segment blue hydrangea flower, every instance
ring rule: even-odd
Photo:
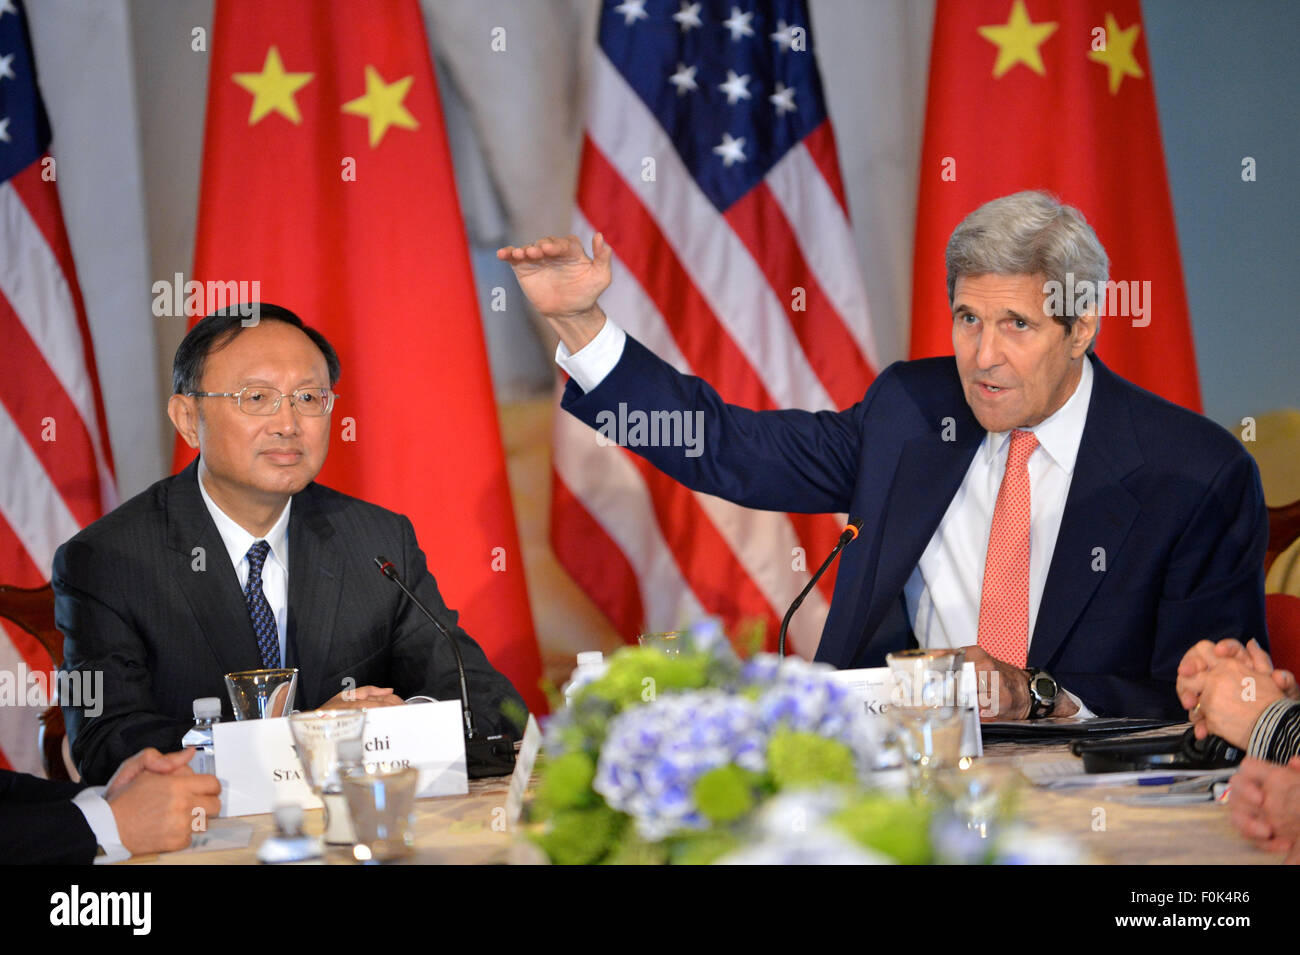
[[[709,771],[730,764],[761,773],[765,767],[766,737],[761,727],[757,708],[752,701],[714,689],[662,696],[652,704],[629,709],[611,720],[592,786],[612,808],[631,815],[642,838],[655,842],[677,831],[708,828],[708,822],[695,805],[692,792],[698,779]]]
[[[758,707],[763,728],[769,733],[783,726],[795,731],[811,733],[842,742],[851,747],[862,769],[869,769],[874,761],[873,735],[862,702],[833,677],[834,668],[826,664],[812,663],[793,657],[782,658],[771,654],[760,654],[747,662],[741,672],[742,683],[759,689]]]

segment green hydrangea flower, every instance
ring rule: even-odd
[[[769,770],[777,789],[828,783],[850,785],[857,781],[853,753],[847,745],[812,733],[779,728],[772,735],[767,754]]]
[[[616,843],[628,820],[626,816],[602,804],[593,808],[561,810],[553,815],[542,832],[533,837],[554,864],[569,865],[585,865],[599,862]]]
[[[832,823],[860,843],[885,854],[903,864],[930,864],[934,859],[929,835],[931,811],[929,805],[878,793],[868,793],[848,805],[833,818]]]
[[[539,815],[544,818],[564,810],[591,807],[599,801],[592,787],[596,768],[595,761],[584,751],[569,751],[546,762],[536,794],[534,804]]]
[[[761,780],[759,776],[734,765],[726,765],[709,771],[696,780],[693,794],[696,805],[702,814],[715,824],[733,822],[748,813],[755,805],[755,791]]]
[[[612,702],[620,710],[628,706],[653,701],[658,695],[671,690],[702,688],[707,685],[711,658],[702,654],[669,655],[651,647],[629,647],[620,651],[611,658],[608,669],[602,677],[583,688],[578,697],[589,695]]]
[[[715,829],[669,839],[669,856],[671,864],[680,865],[709,865],[738,848],[741,843],[739,838],[728,830]]]
[[[601,863],[609,865],[666,865],[669,860],[668,847],[662,843],[645,842],[636,836],[633,829],[629,827],[625,832],[624,837]]]

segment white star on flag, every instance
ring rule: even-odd
[[[18,11],[13,5],[11,0],[0,0],[0,18],[6,13],[11,13],[17,16]]]
[[[752,95],[747,88],[750,77],[749,75],[737,75],[733,70],[727,70],[727,81],[717,87],[726,94],[729,105],[735,105],[740,99],[751,99]]]
[[[731,39],[738,42],[742,37],[754,35],[754,31],[749,24],[754,15],[752,11],[742,13],[738,7],[733,6],[730,18],[722,24],[731,32]]]
[[[694,66],[688,67],[680,62],[676,72],[669,78],[669,82],[676,87],[679,96],[684,95],[688,92],[698,90],[698,85],[695,78],[698,67]]]
[[[6,56],[0,56],[0,79],[8,78],[9,79],[17,79],[12,70],[11,65],[14,55],[14,53]]]
[[[790,51],[793,43],[795,27],[787,24],[785,20],[779,20],[776,31],[769,35],[769,38],[777,43],[783,53]]]
[[[743,149],[746,142],[745,137],[734,138],[728,133],[724,132],[722,142],[713,148],[713,152],[723,158],[724,166],[729,168],[734,163],[747,161]]]
[[[680,11],[673,15],[672,19],[680,24],[683,33],[688,33],[691,27],[702,27],[702,22],[700,18],[700,13],[702,5],[700,2],[690,3],[686,0],[682,0]]]
[[[778,115],[782,115],[787,112],[793,112],[798,109],[794,102],[795,91],[794,87],[787,87],[781,82],[777,80],[775,93],[767,98],[776,108]]]
[[[624,16],[625,25],[629,26],[639,19],[649,19],[644,7],[647,0],[625,0],[613,11]]]
[[[11,138],[8,129],[10,119],[6,117],[0,120],[0,142],[10,142]]]

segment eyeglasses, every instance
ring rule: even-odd
[[[239,409],[245,413],[260,416],[275,415],[281,404],[281,400],[287,397],[294,408],[301,414],[307,416],[323,416],[329,414],[338,395],[329,389],[315,388],[304,388],[287,395],[275,389],[259,386],[247,386],[239,391],[222,393],[188,392],[187,397],[232,397],[236,399]]]

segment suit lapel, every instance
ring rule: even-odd
[[[1140,510],[1140,504],[1124,486],[1123,478],[1144,463],[1128,409],[1114,374],[1094,358],[1094,383],[1086,423],[1031,642],[1028,663],[1044,667],[1060,647],[1095,592],[1104,575],[1103,567],[1113,564]]]
[[[255,668],[261,665],[257,641],[235,571],[219,533],[198,490],[197,460],[169,482],[166,503],[168,547],[182,556],[179,565],[185,569],[175,578],[190,607],[199,629],[225,673]]]
[[[910,439],[903,447],[884,513],[878,573],[874,582],[870,606],[873,628],[898,596],[918,562],[961,484],[975,452],[986,433],[967,408],[956,421],[952,440],[944,441],[941,429]]]
[[[335,620],[341,593],[344,558],[333,540],[334,528],[317,504],[314,485],[310,485],[294,497],[289,522],[290,563],[288,589],[288,621],[286,629],[286,658],[299,668],[299,705],[310,706],[327,700],[345,687],[324,687],[321,683],[328,674]]]

